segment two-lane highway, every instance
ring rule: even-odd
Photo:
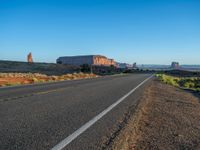
[[[21,150],[34,149],[62,149],[101,149],[104,143],[111,135],[130,107],[136,104],[139,99],[142,95],[143,88],[149,80],[151,76],[150,74],[132,74],[134,75],[112,76],[99,78],[74,81],[67,81],[54,83],[23,86],[19,87],[3,88],[0,89],[0,149],[17,149]]]

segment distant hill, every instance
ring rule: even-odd
[[[159,69],[163,70],[171,68],[170,67],[170,65],[160,65],[148,64],[144,64],[142,65],[138,65],[137,67],[141,69],[148,69],[161,70]]]
[[[162,70],[170,70],[171,69],[171,65],[158,65],[150,64],[146,64],[144,65],[139,65],[137,66],[141,69],[147,69]],[[181,70],[196,71],[200,71],[200,65],[181,65],[180,68]]]
[[[181,65],[182,68],[186,70],[195,71],[200,71],[200,65]]]

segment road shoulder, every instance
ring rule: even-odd
[[[136,111],[133,115],[128,122],[126,126],[121,132],[112,145],[112,149],[170,149],[199,149],[200,147],[200,99],[192,93],[187,92],[183,90],[167,85],[154,80],[150,86],[145,89],[144,94],[139,105]]]

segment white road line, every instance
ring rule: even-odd
[[[150,77],[146,79],[142,82],[129,92],[118,100],[103,111],[99,114],[93,118],[81,127],[74,132],[59,143],[52,148],[51,150],[61,150],[70,143],[74,140],[81,134],[84,132],[100,119],[104,116],[115,107],[124,100],[130,95],[137,89],[141,86],[151,78],[155,75],[150,76]]]

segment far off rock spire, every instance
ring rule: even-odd
[[[27,56],[27,62],[29,63],[33,63],[32,53],[30,52]]]

